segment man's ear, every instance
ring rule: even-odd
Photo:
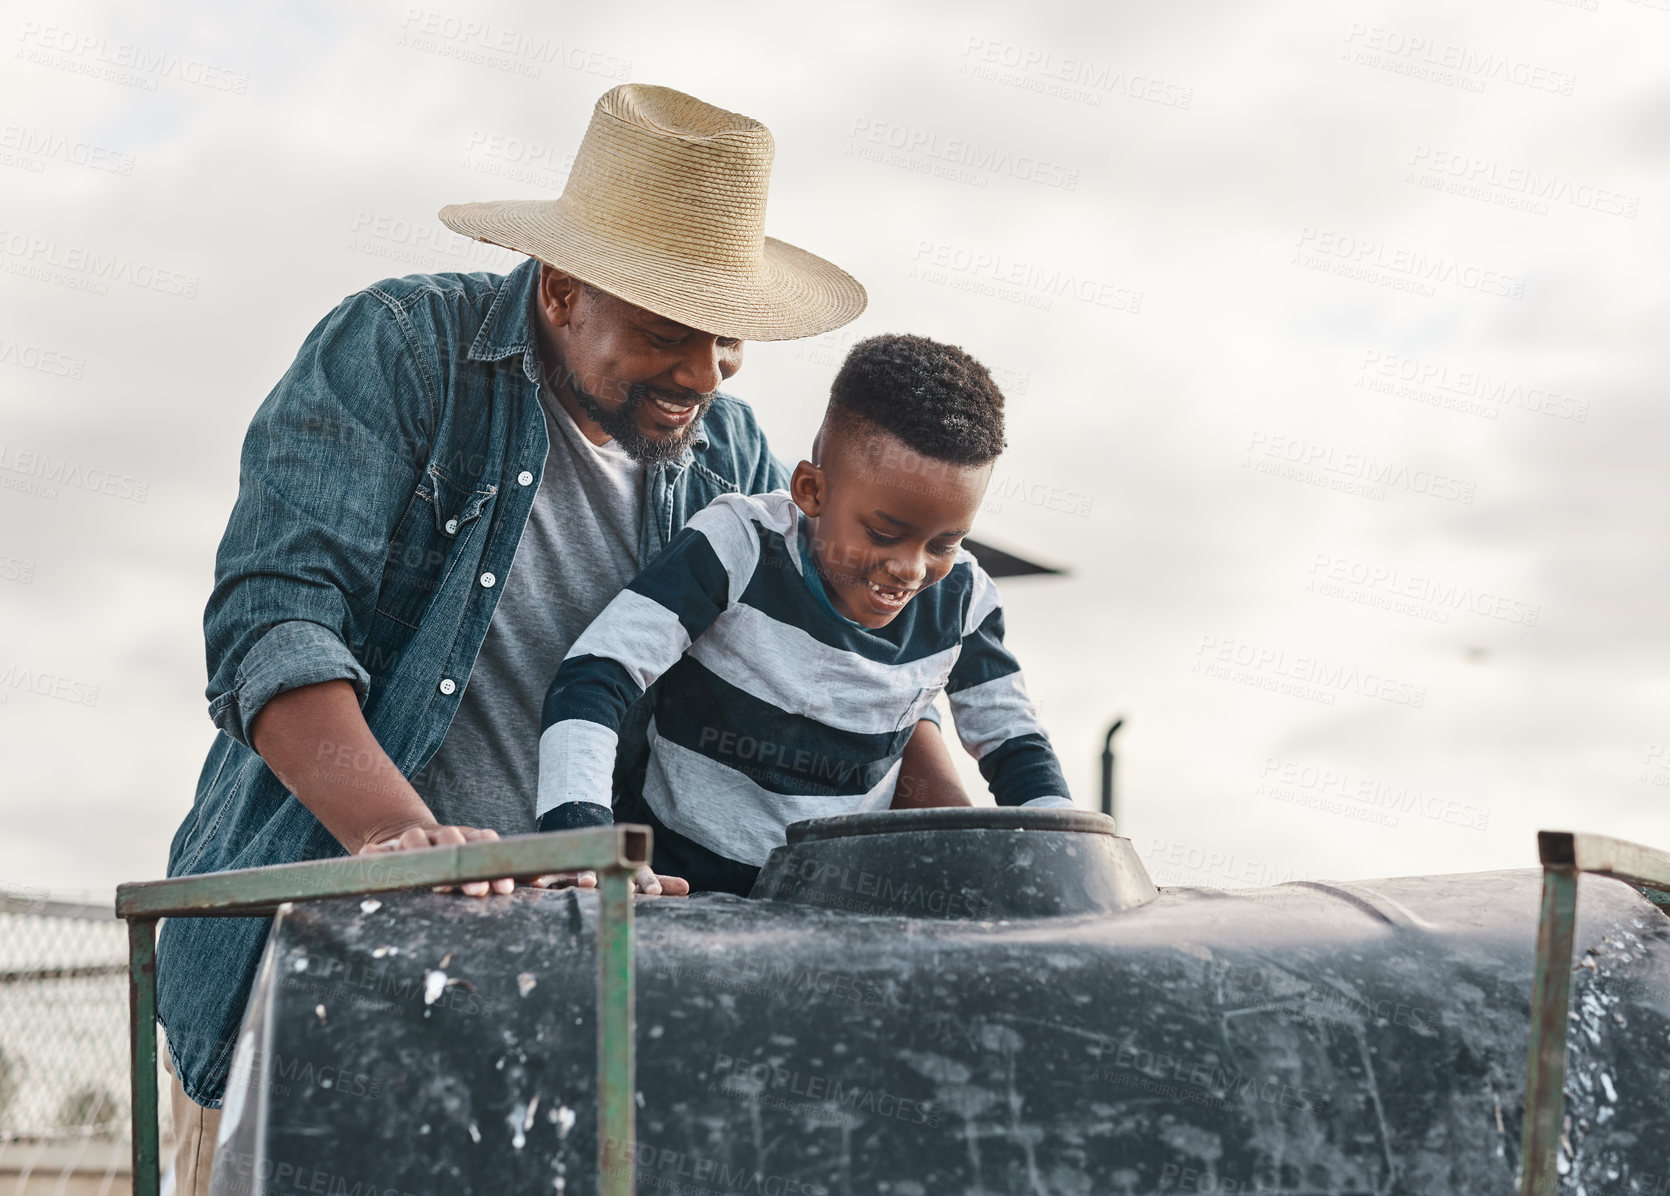
[[[548,325],[552,327],[567,327],[573,318],[575,306],[582,289],[579,280],[559,269],[542,263],[540,268],[539,289],[539,305]]]
[[[821,513],[825,494],[825,478],[823,470],[803,459],[795,467],[789,485],[790,494],[797,507],[808,517],[815,518]]]

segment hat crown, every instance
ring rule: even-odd
[[[594,116],[606,114],[636,126],[677,137],[699,139],[729,136],[748,138],[762,143],[769,158],[774,143],[767,127],[751,117],[723,109],[671,88],[647,84],[628,83],[617,86],[604,93],[594,105]]]
[[[643,84],[623,84],[604,94],[598,101],[558,204],[611,232],[624,246],[653,257],[671,256],[748,276],[763,269],[764,226],[774,145],[770,131],[757,120],[709,104],[673,89]]]

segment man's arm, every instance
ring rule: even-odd
[[[414,494],[439,406],[433,363],[421,358],[404,325],[373,290],[349,297],[311,331],[292,365],[252,418],[241,449],[239,493],[217,553],[214,588],[204,615],[210,717],[223,732],[257,751],[277,777],[351,854],[497,838],[495,830],[440,826],[373,736],[360,709],[368,694],[369,674],[347,645],[363,640],[382,580],[392,528]],[[465,884],[470,895],[511,891],[511,880]]]
[[[370,676],[347,646],[364,640],[378,596],[393,529],[418,487],[438,410],[433,363],[421,357],[401,322],[372,290],[350,297],[312,329],[292,365],[253,416],[241,448],[239,492],[216,555],[215,584],[204,615],[210,717],[230,737],[253,748],[248,729],[266,702],[288,690],[335,680],[348,680],[363,704]]]
[[[334,680],[285,691],[266,702],[251,725],[252,745],[287,789],[312,812],[350,854],[456,844],[497,839],[497,832],[487,829],[441,825],[376,740],[365,721],[354,688],[348,680]],[[465,883],[462,890],[469,895],[511,892],[512,879]]]

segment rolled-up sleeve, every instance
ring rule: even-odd
[[[370,676],[336,632],[319,624],[301,619],[272,625],[248,651],[236,669],[232,688],[213,697],[208,712],[217,726],[248,746],[248,728],[269,699],[288,690],[333,680],[350,680],[363,707],[368,695]]]
[[[266,701],[287,690],[338,678],[351,681],[364,705],[370,676],[348,646],[363,641],[375,611],[392,532],[419,483],[438,409],[433,355],[423,355],[405,312],[372,290],[350,297],[313,329],[288,371],[255,413],[243,442],[238,495],[217,553],[214,587],[204,614],[210,718],[226,734],[250,747],[249,728]]]

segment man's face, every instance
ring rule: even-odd
[[[548,266],[542,266],[536,302],[542,361],[548,385],[588,435],[596,431],[616,440],[629,455],[643,463],[676,459],[693,440],[699,424],[720,384],[741,368],[742,341],[701,332],[590,287]]]
[[[820,438],[820,466],[802,460],[794,472],[790,493],[809,520],[813,554],[834,608],[846,617],[871,629],[885,627],[920,593],[945,577],[985,495],[993,465],[959,466],[919,455],[888,433],[874,432],[867,436],[847,437],[836,434]]]

